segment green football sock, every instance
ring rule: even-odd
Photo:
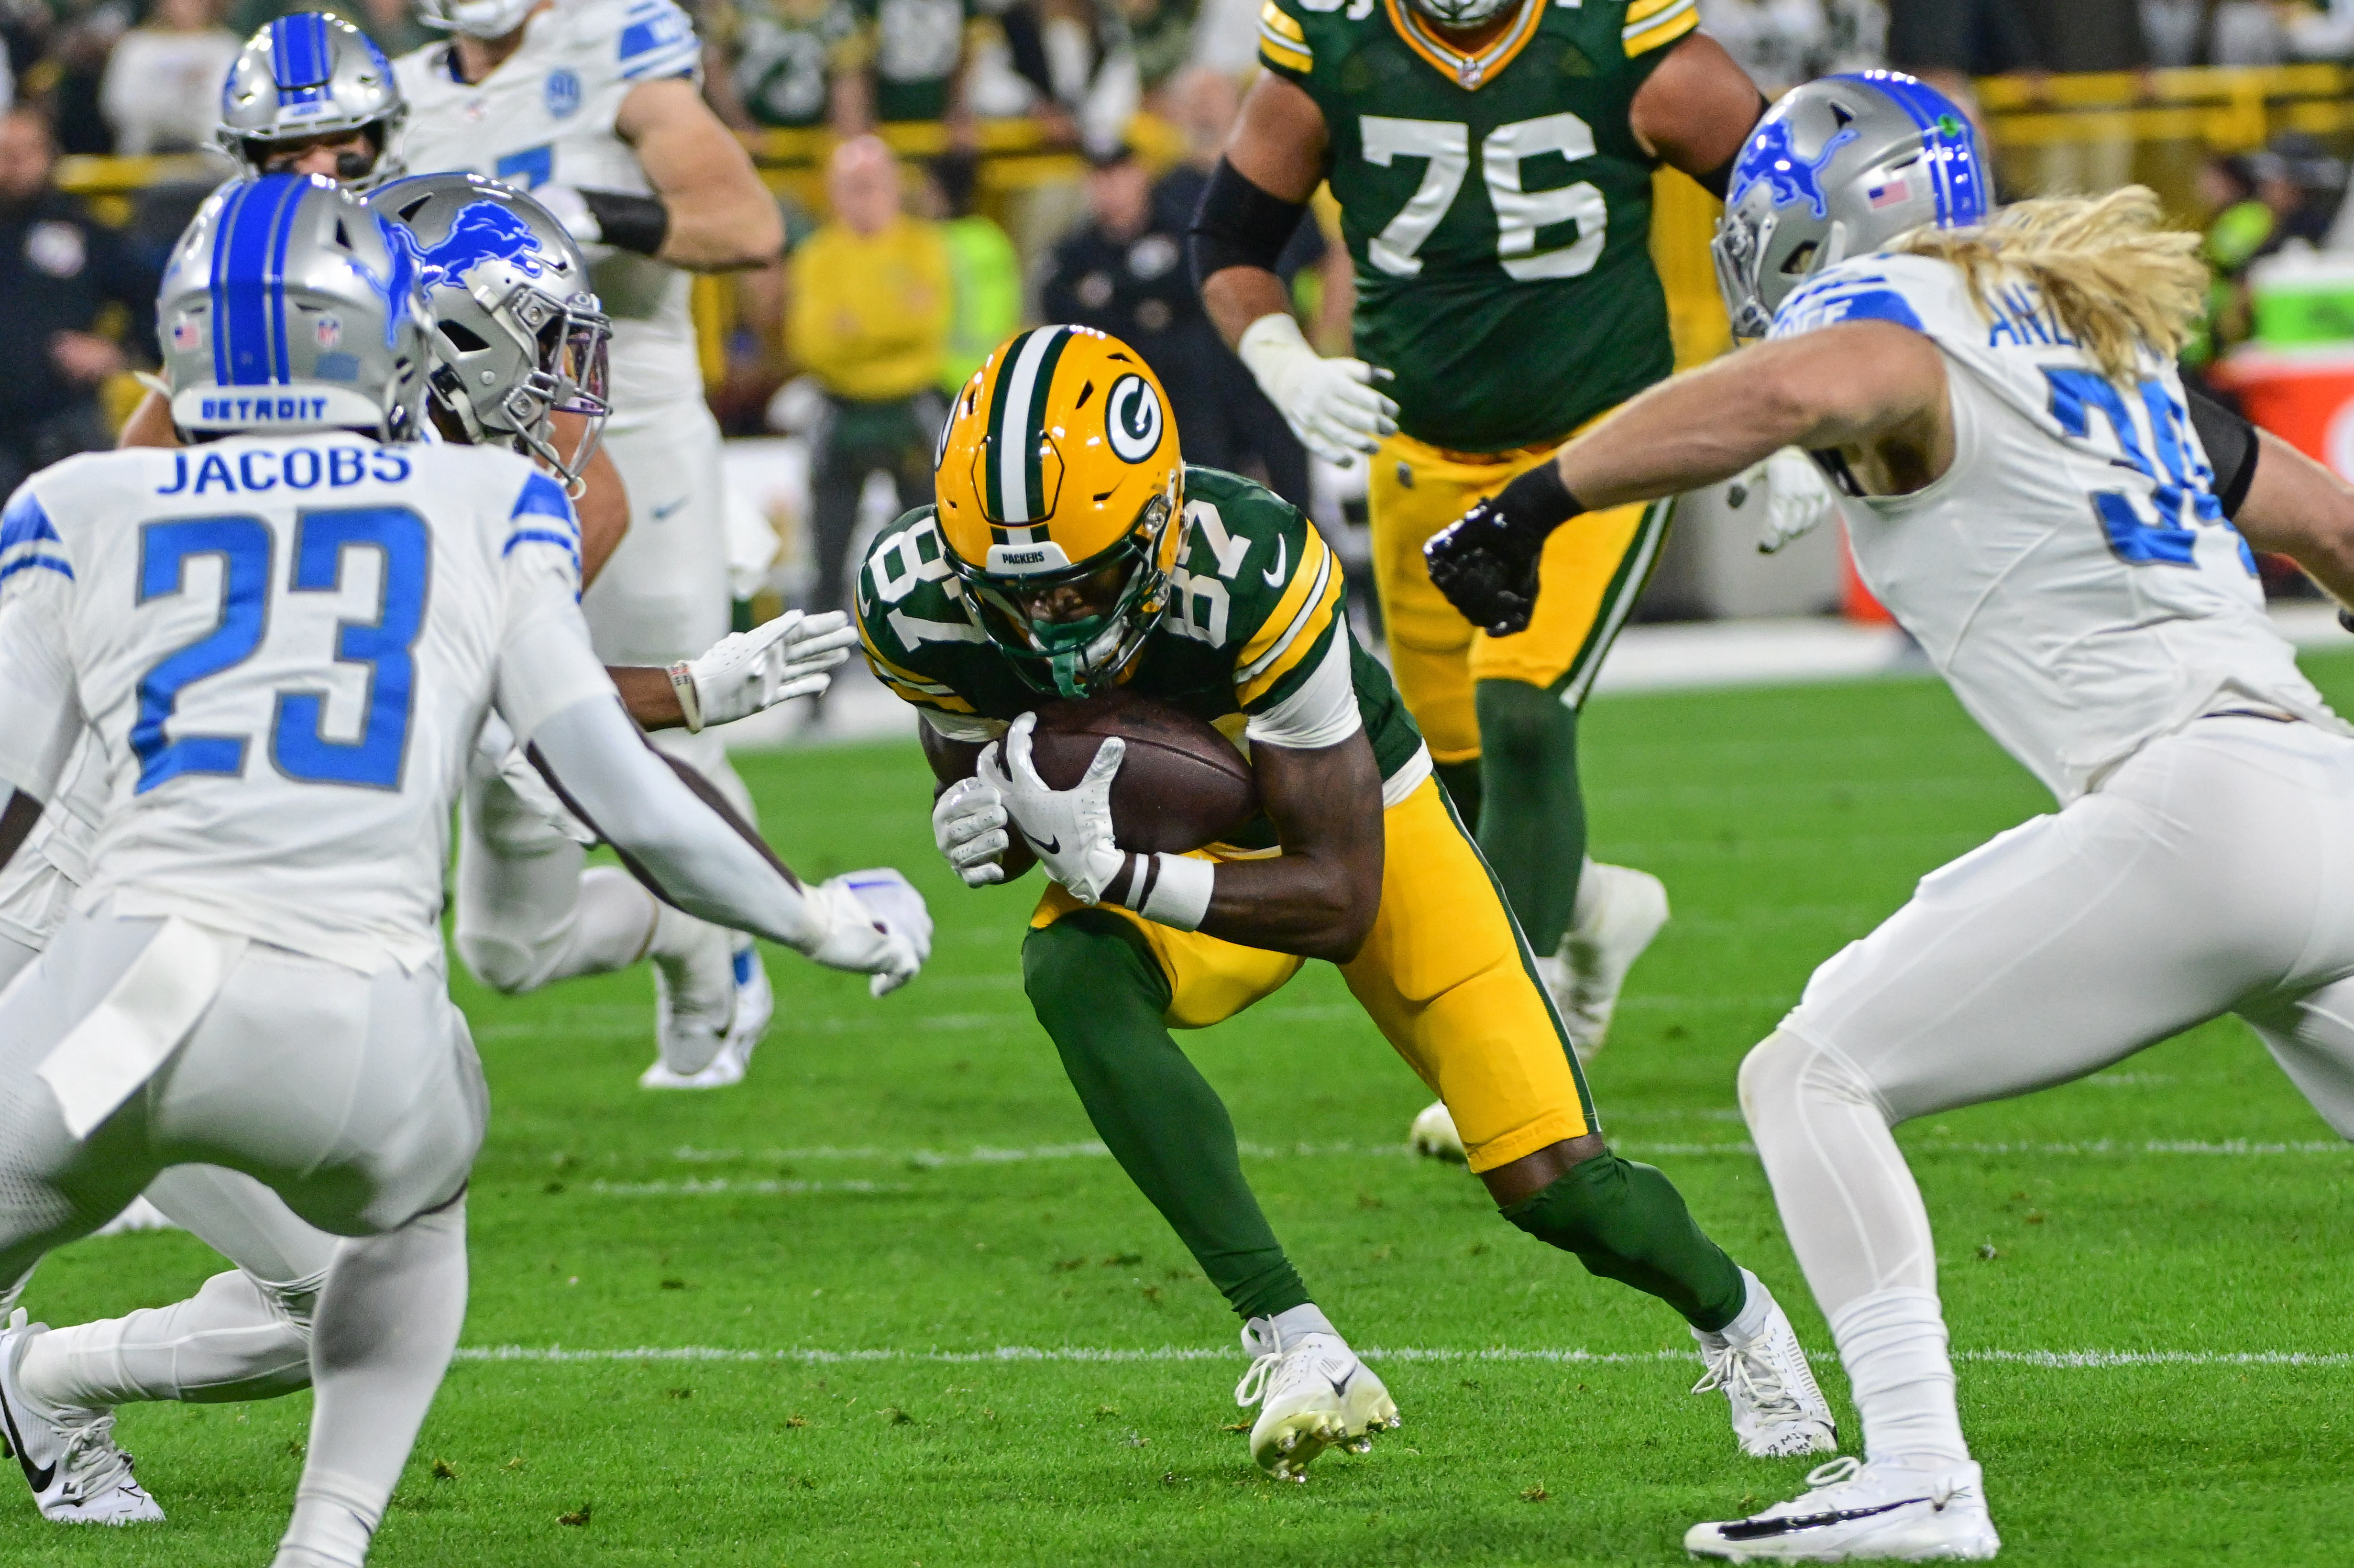
[[[1475,701],[1482,747],[1481,782],[1483,807],[1475,835],[1535,954],[1553,954],[1572,921],[1586,847],[1586,824],[1576,760],[1577,713],[1552,692],[1518,680],[1490,679],[1477,683]]]
[[[1475,757],[1468,760],[1455,763],[1434,763],[1433,769],[1449,799],[1458,820],[1476,834],[1482,807],[1481,759]]]
[[[1311,1300],[1243,1178],[1233,1123],[1215,1092],[1175,1044],[1162,1020],[1170,1000],[1169,983],[1139,931],[1116,915],[1080,911],[1028,934],[1023,951],[1025,985],[1037,1017],[1051,1036],[1092,1123],[1126,1173],[1172,1225],[1208,1277],[1241,1317],[1270,1316]]]
[[[1537,1238],[1576,1255],[1590,1273],[1620,1281],[1666,1302],[1697,1329],[1712,1333],[1734,1319],[1744,1306],[1747,1287],[1739,1266],[1699,1228],[1677,1190],[1659,1170],[1607,1152],[1575,1165],[1539,1192],[1501,1210],[1502,1217]]]

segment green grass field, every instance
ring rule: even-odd
[[[896,861],[936,900],[938,946],[921,982],[879,1004],[855,980],[772,956],[779,1015],[744,1088],[656,1097],[633,1086],[650,1054],[650,983],[643,970],[508,1001],[461,989],[495,1092],[493,1125],[472,1188],[473,1294],[464,1343],[376,1544],[377,1564],[1631,1563],[1677,1562],[1686,1525],[1788,1496],[1808,1465],[1739,1458],[1718,1396],[1687,1397],[1697,1367],[1680,1320],[1500,1224],[1468,1177],[1404,1153],[1405,1126],[1426,1097],[1320,965],[1256,1012],[1187,1043],[1232,1107],[1262,1199],[1321,1303],[1388,1381],[1407,1422],[1366,1457],[1327,1457],[1305,1488],[1267,1483],[1250,1465],[1229,1391],[1245,1364],[1224,1306],[1098,1147],[1020,991],[1016,947],[1036,886],[965,893],[930,849],[920,761],[912,744],[753,758],[744,764],[779,848],[807,873]],[[2354,1243],[2350,1158],[2236,1022],[2224,1021],[2074,1086],[1902,1129],[1934,1214],[1963,1399],[2010,1561],[2051,1564],[2318,1563],[2354,1560],[2354,1367],[2340,1323]],[[1811,967],[1902,903],[1917,875],[2050,804],[1931,682],[1604,700],[1591,711],[1585,748],[1597,856],[1650,868],[1668,881],[1677,917],[1637,972],[1592,1083],[1618,1147],[1665,1166],[1717,1236],[1776,1286],[1811,1346],[1827,1346],[1733,1105],[1735,1062],[1795,999]],[[284,1525],[309,1399],[263,1405],[133,1409],[120,1427],[171,1522],[133,1531],[68,1533],[42,1524],[21,1492],[0,1505],[0,1563],[262,1564]],[[83,1243],[46,1264],[27,1303],[53,1323],[173,1299],[219,1266],[197,1243],[166,1233]],[[2342,706],[2354,695],[2354,654],[2312,662]]]

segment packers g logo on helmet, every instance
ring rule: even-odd
[[[1163,610],[1182,533],[1182,463],[1165,394],[1143,357],[1120,341],[1091,329],[1053,324],[1019,334],[999,347],[960,391],[940,441],[936,466],[937,521],[949,565],[965,588],[981,630],[1039,690],[1071,698],[1108,688],[1135,658]],[[1107,600],[1102,612],[1059,620],[1039,614],[1038,606],[1066,586],[1086,587],[1088,599]]]

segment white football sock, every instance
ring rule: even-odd
[[[1862,1424],[1868,1459],[1936,1470],[1967,1461],[1969,1455],[1958,1419],[1947,1331],[1935,1291],[1893,1287],[1853,1299],[1830,1319],[1831,1330],[1850,1382],[1851,1394]]]
[[[1746,1343],[1764,1332],[1770,1319],[1775,1303],[1770,1292],[1750,1270],[1743,1266],[1740,1270],[1745,1284],[1744,1304],[1734,1319],[1712,1334],[1703,1334],[1703,1339],[1714,1347],[1727,1340]]]
[[[17,1374],[29,1395],[55,1407],[102,1409],[145,1401],[219,1402],[274,1398],[309,1385],[310,1324],[302,1309],[320,1282],[295,1282],[280,1297],[238,1269],[211,1277],[194,1297],[161,1308],[136,1310],[120,1318],[53,1330],[30,1339]]]
[[[292,1520],[272,1568],[359,1568],[457,1344],[468,1292],[463,1198],[384,1235],[349,1240],[340,1249],[321,1298],[312,1351],[315,1396],[310,1442]]]

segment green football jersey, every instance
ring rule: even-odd
[[[1697,26],[1696,0],[1525,0],[1508,30],[1474,58],[1455,51],[1401,0],[1266,0],[1260,26],[1261,62],[1304,89],[1320,108],[1330,136],[1329,178],[1357,275],[1354,353],[1396,376],[1386,386],[1406,435],[1449,450],[1497,451],[1553,440],[1670,374],[1673,361],[1665,298],[1649,251],[1653,159],[1638,144],[1628,118],[1632,99],[1669,46]]]
[[[1239,743],[1250,716],[1269,715],[1307,688],[1338,639],[1344,639],[1356,710],[1385,783],[1410,784],[1425,770],[1421,739],[1385,669],[1356,644],[1348,628],[1341,563],[1303,514],[1262,486],[1229,472],[1190,466],[1185,471],[1184,529],[1167,611],[1129,668],[1123,689],[1171,705],[1214,725]],[[1013,662],[988,641],[945,557],[932,507],[904,515],[869,547],[855,583],[856,612],[868,662],[887,687],[954,738],[981,740],[1002,732],[1004,723],[1055,699],[1026,683]],[[1274,838],[1263,821],[1243,842],[1271,845]]]

